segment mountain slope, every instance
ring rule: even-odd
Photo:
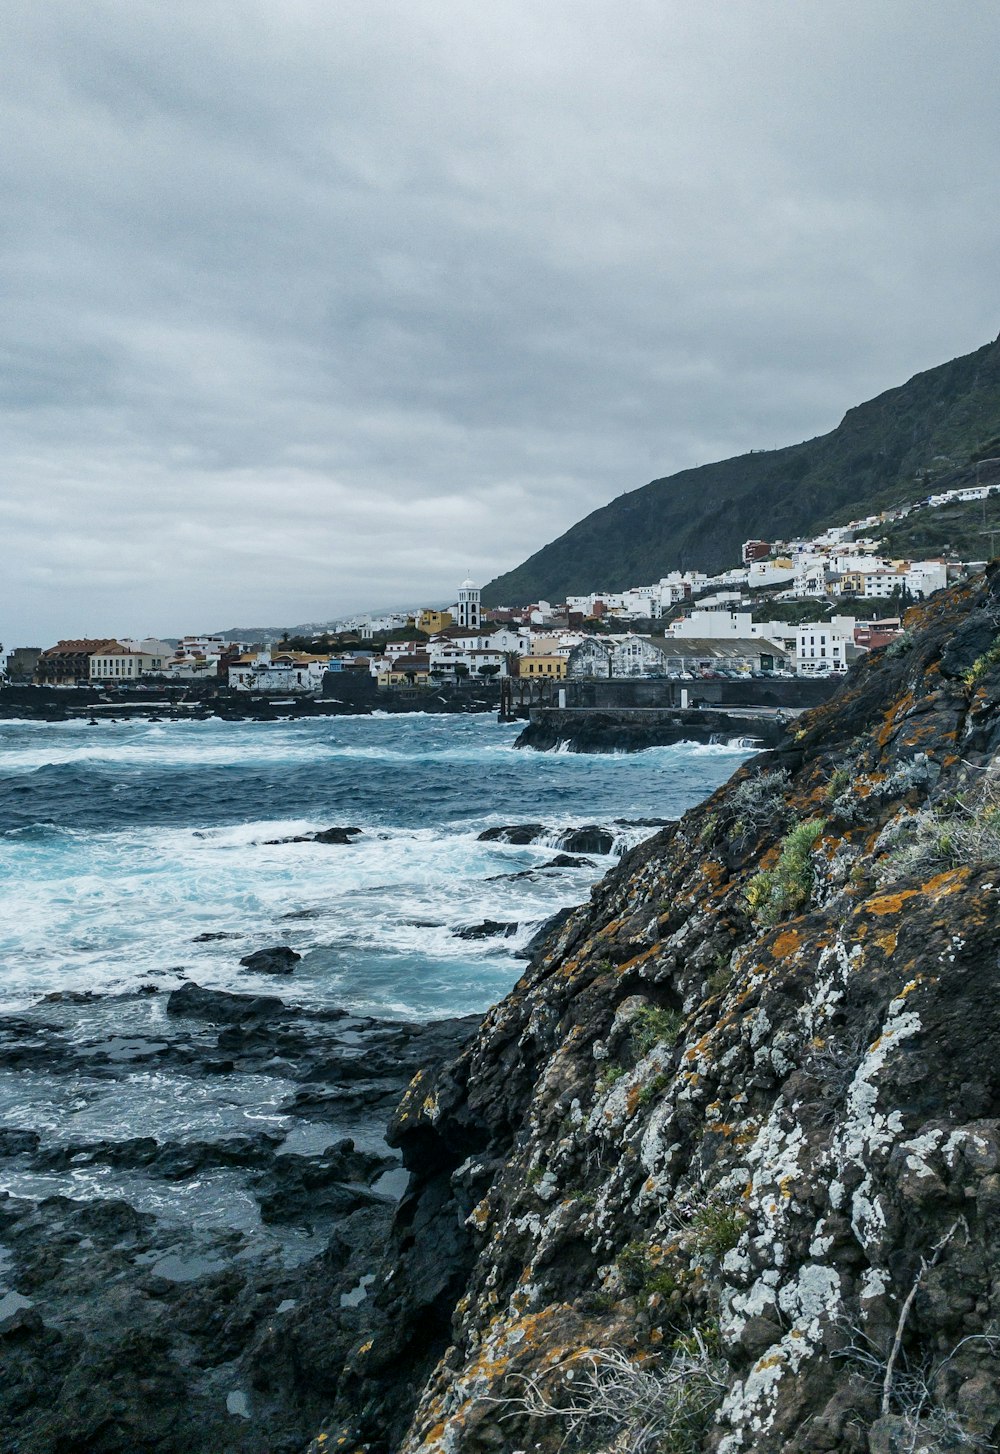
[[[602,589],[617,590],[655,580],[671,569],[720,570],[738,563],[741,544],[748,538],[787,538],[918,496],[925,472],[937,478],[962,467],[977,455],[1000,452],[1000,338],[974,352],[927,371],[849,411],[835,431],[776,451],[756,452],[688,470],[652,482],[595,511],[514,570],[494,579],[482,593],[485,604],[516,604]]]

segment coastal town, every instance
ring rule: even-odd
[[[844,672],[861,653],[889,645],[905,628],[905,608],[968,576],[985,563],[941,555],[925,559],[892,559],[880,550],[887,528],[909,515],[951,503],[984,500],[1000,490],[998,478],[826,529],[814,538],[783,541],[747,540],[739,564],[713,576],[694,570],[670,572],[657,581],[616,592],[598,589],[564,599],[484,608],[480,586],[464,579],[452,604],[376,615],[360,615],[306,634],[251,641],[215,634],[164,640],[151,637],[66,638],[50,646],[17,646],[6,656],[6,682],[59,688],[87,686],[121,691],[151,685],[205,686],[243,695],[284,698],[319,698],[347,674],[363,674],[383,692],[423,692],[447,684],[515,679],[524,687],[584,679],[669,678],[683,681],[732,676],[828,677]]]

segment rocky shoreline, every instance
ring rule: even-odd
[[[295,1008],[274,995],[235,995],[188,984],[172,992],[106,997],[56,993],[29,1009],[0,1017],[0,1083],[11,1101],[0,1136],[0,1167],[10,1192],[0,1192],[0,1441],[4,1454],[50,1454],[67,1449],[107,1454],[295,1454],[303,1449],[337,1396],[341,1366],[367,1324],[369,1287],[408,1179],[398,1151],[385,1142],[385,1125],[416,1070],[454,1055],[476,1026],[476,1017],[412,1025]],[[116,1102],[123,1117],[134,1103],[134,1134],[79,1134],[73,1121],[100,1124],[102,1105]],[[246,1112],[239,1127],[226,1126],[241,1094]],[[145,1129],[149,1111],[175,1124]],[[28,1125],[27,1102],[40,1107]]]
[[[227,721],[261,721],[397,713],[426,713],[441,714],[496,713],[499,705],[499,690],[469,682],[456,687],[442,686],[429,690],[380,690],[372,678],[354,673],[346,680],[337,673],[327,677],[323,698],[271,700],[225,689],[211,690],[201,686],[188,690],[174,686],[133,689],[113,694],[101,688],[57,688],[38,686],[0,685],[0,719],[54,722],[80,720],[98,725],[103,721],[220,719]]]

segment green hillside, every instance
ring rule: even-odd
[[[931,481],[940,486],[970,461],[1000,452],[1000,338],[970,354],[914,376],[910,381],[850,410],[838,427],[826,435],[778,450],[757,452],[687,470],[652,482],[595,511],[515,569],[493,580],[482,593],[485,605],[516,604],[602,589],[619,590],[656,580],[671,569],[722,570],[739,562],[741,544],[748,538],[778,539],[809,533],[885,507],[919,498]]]

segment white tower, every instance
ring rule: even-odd
[[[471,631],[479,631],[481,623],[481,589],[475,585],[471,579],[466,579],[459,588],[458,595],[458,626],[463,629]]]

